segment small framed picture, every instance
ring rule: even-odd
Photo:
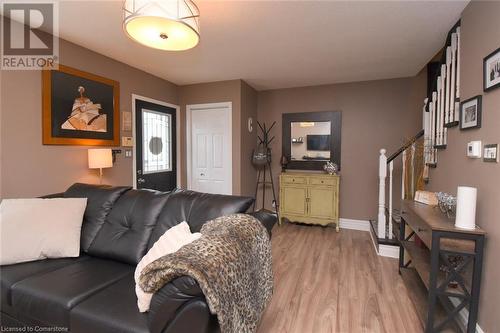
[[[483,161],[486,162],[498,162],[498,144],[485,144],[484,147]]]
[[[485,92],[496,88],[500,87],[500,48],[499,48],[483,59],[483,76],[484,77],[483,84]]]
[[[482,106],[482,96],[478,95],[462,102],[460,105],[460,130],[476,128],[481,128]]]

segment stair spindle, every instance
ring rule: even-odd
[[[378,217],[378,227],[377,225],[378,233],[378,238],[386,238],[386,226],[385,203],[385,190],[386,182],[385,184],[387,173],[387,161],[386,152],[385,148],[380,150],[379,165],[379,194]]]
[[[389,239],[393,239],[393,225],[392,221],[393,209],[393,162],[392,160],[389,164],[389,223]]]

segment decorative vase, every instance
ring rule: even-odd
[[[323,168],[325,171],[326,172],[331,175],[337,174],[338,170],[338,168],[337,164],[334,163],[329,161],[329,162],[326,163]]]
[[[436,196],[438,200],[438,206],[442,212],[446,214],[448,218],[452,219],[455,218],[456,212],[457,202],[457,198],[450,194],[441,192],[436,192]]]

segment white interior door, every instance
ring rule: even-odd
[[[189,105],[187,108],[188,124],[188,136],[190,139],[188,143],[188,170],[188,188],[200,192],[224,194],[232,194],[232,148],[231,103],[216,103],[218,104]]]

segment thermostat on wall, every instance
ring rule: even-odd
[[[133,138],[131,137],[127,137],[123,136],[122,139],[122,146],[125,147],[133,147]]]
[[[481,158],[482,152],[481,145],[481,141],[472,141],[467,144],[467,156],[470,158]]]

